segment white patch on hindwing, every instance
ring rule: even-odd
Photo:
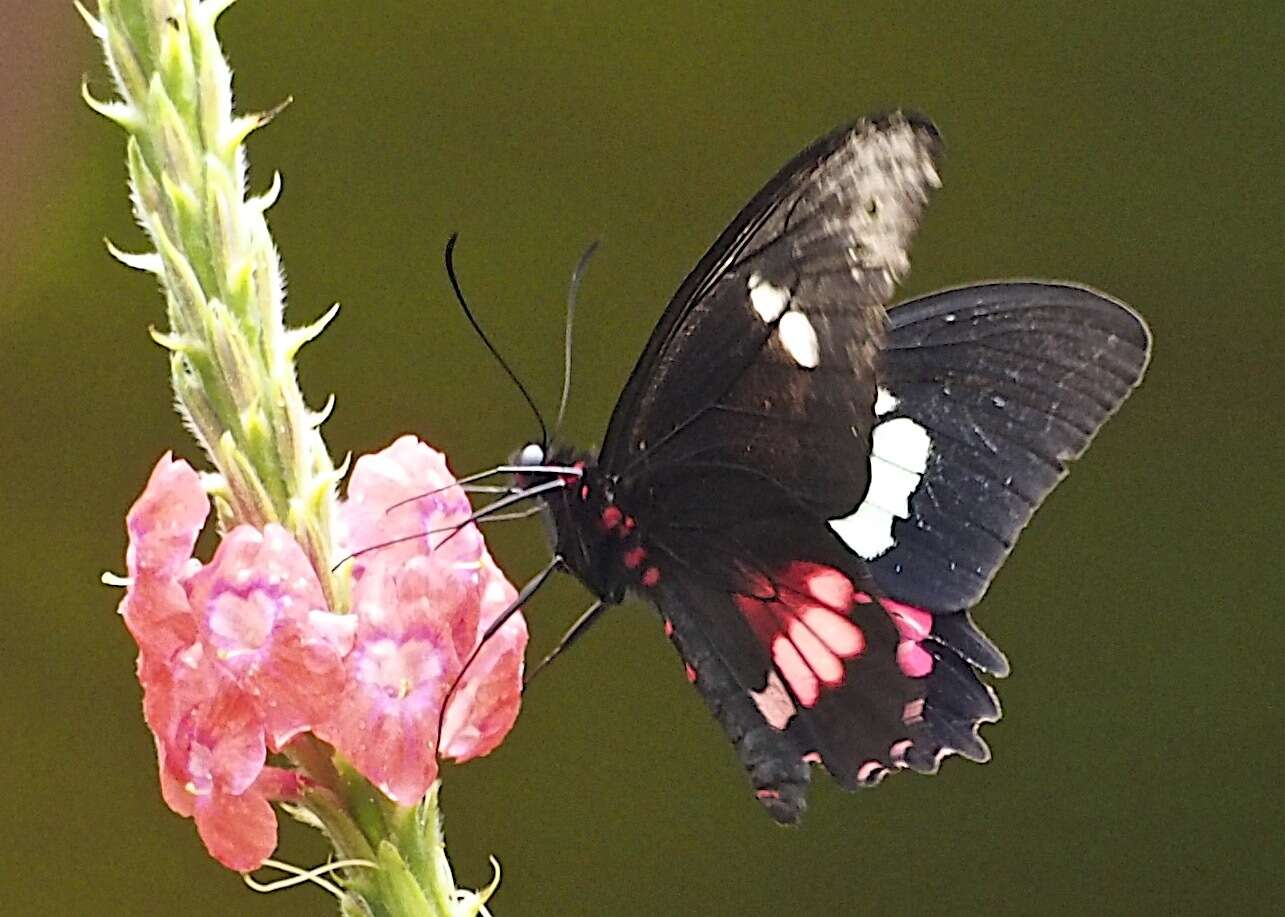
[[[851,515],[829,521],[829,525],[849,547],[866,560],[874,560],[896,544],[893,532],[894,519],[910,519],[910,498],[918,487],[926,470],[932,440],[924,428],[911,418],[902,416],[882,422],[875,427],[872,436],[869,485],[865,496]],[[880,388],[880,399],[886,391]]]

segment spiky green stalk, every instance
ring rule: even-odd
[[[264,194],[247,198],[245,140],[281,109],[237,117],[232,110],[231,75],[216,39],[215,22],[232,0],[101,0],[97,18],[80,9],[102,46],[121,99],[103,103],[84,91],[87,104],[126,130],[128,171],[134,214],[155,248],[148,253],[128,254],[108,245],[122,263],[157,275],[166,299],[169,329],[152,334],[170,353],[171,378],[179,411],[217,468],[221,479],[212,487],[223,525],[280,523],[289,528],[311,557],[333,609],[344,608],[344,584],[331,574],[330,523],[340,471],[334,467],[318,429],[328,411],[309,411],[297,381],[294,359],[301,346],[318,335],[338,310],[335,306],[306,328],[288,329],[284,322],[284,276],[264,215],[282,187],[278,175]]]
[[[127,160],[133,210],[155,250],[131,255],[107,243],[116,259],[157,276],[167,303],[168,330],[152,329],[152,337],[170,352],[170,372],[178,410],[219,472],[207,485],[215,498],[222,526],[278,522],[290,529],[309,555],[333,611],[346,610],[346,581],[331,574],[331,525],[337,484],[344,472],[333,465],[318,429],[329,410],[309,411],[299,387],[293,361],[301,347],[318,335],[336,314],[336,305],[306,328],[285,327],[283,271],[264,216],[282,187],[278,175],[263,195],[246,197],[245,139],[282,109],[238,117],[232,113],[231,74],[216,38],[215,21],[234,0],[99,0],[97,17],[76,4],[104,51],[120,100],[98,101],[83,87],[86,104],[127,131]],[[436,783],[417,807],[398,807],[312,736],[301,736],[285,750],[298,769],[311,778],[299,804],[287,807],[291,814],[328,834],[342,860],[363,863],[342,870],[341,913],[370,917],[478,917],[496,884],[478,893],[456,889],[440,831]]]

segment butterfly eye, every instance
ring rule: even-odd
[[[539,444],[535,443],[530,443],[522,448],[517,458],[516,464],[520,466],[536,466],[544,464],[545,456],[543,447]]]

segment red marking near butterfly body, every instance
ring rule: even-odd
[[[629,549],[623,554],[623,563],[629,569],[636,569],[640,567],[646,556],[646,550],[640,546]]]
[[[656,566],[651,566],[646,569],[643,574],[640,581],[643,586],[649,588],[656,586],[659,582],[661,577],[660,571]]]

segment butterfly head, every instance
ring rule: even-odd
[[[545,463],[546,453],[545,447],[541,443],[531,442],[521,448],[514,456],[513,465],[520,467],[529,467],[540,466]]]

